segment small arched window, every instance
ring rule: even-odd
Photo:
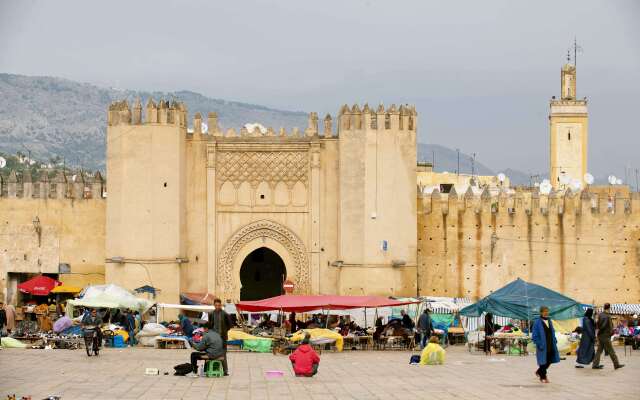
[[[572,133],[568,132],[568,139],[570,142],[571,138],[571,134]]]

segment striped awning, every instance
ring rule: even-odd
[[[626,315],[632,315],[636,314],[640,315],[640,304],[625,304],[619,303],[617,304],[611,304],[611,314]]]

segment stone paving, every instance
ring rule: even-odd
[[[7,349],[0,351],[0,399],[4,400],[7,394],[32,395],[34,400],[50,395],[60,395],[64,399],[301,399],[465,399],[616,399],[637,397],[640,374],[640,350],[626,356],[621,348],[617,348],[618,357],[628,366],[618,371],[613,370],[610,359],[605,359],[605,370],[574,369],[574,356],[551,367],[549,375],[551,384],[540,384],[534,376],[535,357],[501,356],[488,356],[467,353],[464,347],[448,347],[446,364],[441,366],[412,366],[408,364],[410,353],[405,351],[346,351],[342,353],[323,353],[318,376],[311,378],[297,378],[293,376],[286,356],[267,354],[233,352],[229,354],[231,376],[223,378],[189,378],[162,374],[168,372],[173,373],[173,366],[188,361],[189,350],[125,349],[103,349],[99,357],[87,357],[83,350],[37,350]],[[264,371],[285,370],[284,378],[265,379]],[[161,376],[144,376],[145,367],[160,368]]]

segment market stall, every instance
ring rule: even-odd
[[[530,340],[528,332],[529,322],[538,317],[540,307],[544,305],[549,308],[549,317],[554,320],[571,320],[582,317],[584,313],[583,305],[576,301],[559,293],[540,285],[529,283],[519,278],[473,304],[463,308],[460,312],[462,316],[479,318],[488,313],[499,317],[508,318],[509,322],[493,335],[485,338],[483,331],[476,331],[477,340],[470,340],[471,344],[478,346],[486,340],[490,342],[491,347],[510,354],[525,354],[530,350],[529,344]],[[565,342],[565,337],[559,338]],[[560,331],[556,335],[563,335]]]
[[[396,300],[380,296],[345,296],[323,295],[284,295],[257,301],[241,301],[235,305],[239,312],[263,312],[276,311],[280,313],[307,313],[319,311],[326,314],[324,326],[320,326],[318,330],[308,330],[311,334],[320,335],[313,340],[325,340],[336,344],[336,348],[340,351],[343,343],[343,337],[334,331],[325,328],[329,327],[328,314],[335,310],[345,310],[364,309],[366,314],[366,309],[389,308],[412,304],[419,304],[419,300],[412,299],[404,300]],[[364,343],[370,343],[372,339],[368,338]],[[338,342],[336,335],[340,336],[340,341]],[[298,337],[299,332],[293,336]]]

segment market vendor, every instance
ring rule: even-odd
[[[226,357],[226,351],[223,345],[223,338],[213,329],[207,329],[206,333],[203,335],[202,340],[198,343],[193,343],[194,347],[197,351],[191,353],[192,374],[197,374],[197,361],[203,359],[218,359]]]

